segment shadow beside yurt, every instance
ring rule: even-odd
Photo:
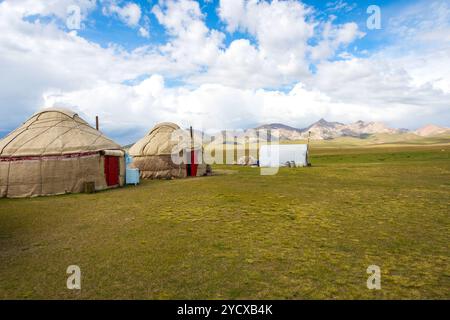
[[[124,152],[120,146],[92,127],[75,113],[64,109],[44,109],[34,115],[20,127],[0,141],[0,197],[23,197],[83,192],[87,189],[100,190],[124,185],[125,167]]]
[[[129,153],[133,158],[133,166],[139,169],[141,178],[148,179],[159,179],[182,178],[190,176],[204,176],[207,172],[207,166],[203,163],[202,152],[202,144],[193,141],[191,146],[189,142],[185,143],[188,139],[181,141],[173,138],[179,135],[188,136],[187,131],[181,130],[179,126],[173,123],[165,122],[157,125],[144,137],[137,142],[130,148]],[[175,163],[172,159],[174,155],[184,159],[183,163]]]

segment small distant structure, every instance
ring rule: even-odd
[[[140,183],[140,173],[138,168],[132,168],[131,166],[133,162],[133,157],[128,154],[125,154],[126,172],[125,178],[126,182],[126,184],[131,184],[136,185]]]
[[[257,164],[258,162],[256,158],[250,155],[248,156],[243,156],[238,159],[237,163],[238,165],[249,166],[253,166]]]
[[[262,145],[259,150],[259,163],[260,167],[302,167],[309,166],[308,153],[308,144],[288,144],[284,145],[274,144],[268,144],[266,145]]]

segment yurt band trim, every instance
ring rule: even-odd
[[[91,152],[75,153],[60,155],[56,155],[34,156],[26,156],[4,157],[0,157],[0,162],[12,162],[19,161],[44,160],[49,159],[54,160],[69,159],[74,158],[85,157],[95,155],[96,155],[102,152],[99,151],[94,151],[96,152]]]

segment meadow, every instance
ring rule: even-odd
[[[414,146],[395,145],[367,147],[326,147],[319,145],[311,150],[312,168],[282,168],[275,176],[260,176],[258,168],[234,166],[214,166],[214,176],[179,180],[145,181],[140,185],[91,194],[80,194],[22,199],[0,199],[0,298],[57,299],[310,299],[450,299],[450,144]],[[66,267],[74,264],[81,267],[83,289],[70,291],[66,287]],[[381,269],[381,290],[367,290],[368,265],[378,265]]]

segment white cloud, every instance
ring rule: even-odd
[[[253,88],[262,87],[280,87],[310,75],[309,66],[311,61],[327,59],[333,56],[337,50],[348,45],[364,35],[358,28],[357,23],[348,23],[341,25],[335,25],[333,19],[325,23],[320,23],[314,19],[314,10],[298,1],[233,1],[221,0],[218,12],[221,19],[226,23],[226,27],[229,32],[239,31],[248,33],[255,38],[255,43],[234,40],[229,47],[217,60],[205,74],[194,77],[195,81],[210,81],[217,78],[222,83]],[[248,77],[236,77],[237,73],[242,73],[242,70],[252,70]],[[313,38],[322,38],[319,44],[315,46],[308,44]],[[255,75],[254,70],[259,70]]]
[[[106,14],[116,14],[121,21],[127,25],[131,27],[136,27],[140,21],[141,15],[141,8],[137,4],[133,3],[127,3],[122,6],[112,3],[107,8]]]
[[[259,59],[262,63],[261,68],[265,66],[272,70],[272,77],[276,78],[279,83],[290,82],[293,78],[308,74],[308,63],[306,59],[308,48],[307,42],[314,34],[315,23],[310,16],[311,10],[302,3],[295,1],[275,1],[271,2],[263,1],[230,1],[222,0],[218,11],[221,18],[227,25],[227,30],[231,32],[238,30],[248,33],[256,38],[256,49],[259,53]]]
[[[308,79],[308,86],[327,93],[331,98],[337,101],[351,102],[361,105],[373,106],[374,108],[385,105],[395,107],[399,105],[408,105],[412,107],[428,107],[432,105],[437,108],[446,106],[448,101],[450,92],[446,93],[434,88],[428,83],[416,83],[410,73],[402,66],[394,61],[386,60],[381,56],[375,56],[369,59],[363,59],[353,58],[345,61],[325,62],[319,65],[316,76]]]
[[[446,110],[441,102],[450,95],[442,96],[431,111],[420,104],[421,97],[411,99],[419,103],[405,103],[401,97],[392,96],[387,99],[395,99],[387,104],[382,100],[371,100],[374,96],[369,96],[364,103],[362,99],[349,99],[348,92],[334,92],[329,95],[317,88],[313,89],[299,83],[288,92],[265,90],[241,89],[218,84],[205,84],[193,89],[165,87],[162,76],[155,75],[134,86],[118,85],[101,85],[93,88],[56,95],[49,94],[46,98],[46,106],[60,105],[73,106],[92,119],[98,114],[110,132],[119,132],[125,128],[133,128],[133,133],[121,136],[121,142],[128,143],[142,135],[155,123],[163,121],[174,121],[185,127],[192,125],[196,128],[205,130],[236,129],[248,128],[248,126],[272,122],[279,122],[298,127],[304,127],[322,117],[344,122],[356,121],[360,119],[371,121],[387,121],[389,124],[419,126],[424,117],[435,122],[446,115]],[[348,76],[344,79],[352,82],[352,86],[367,75],[361,71],[358,77]],[[366,90],[365,85],[357,86],[358,90]],[[364,96],[368,93],[364,91],[360,94]],[[128,105],[125,113],[123,105]],[[423,96],[429,101],[430,97]]]
[[[210,30],[204,22],[204,17],[200,9],[198,2],[189,0],[171,1],[160,0],[158,5],[155,5],[152,10],[161,25],[165,27],[171,37],[171,41],[159,49],[172,60],[183,64],[186,69],[191,69],[198,70],[202,66],[207,66],[213,63],[219,55],[225,35],[217,30]]]
[[[354,23],[337,25],[332,21],[318,22],[309,17],[311,9],[295,1],[221,2],[220,14],[228,29],[249,32],[251,39],[235,39],[225,47],[225,32],[209,29],[197,2],[185,0],[177,1],[159,1],[152,12],[171,37],[161,46],[144,46],[129,52],[116,45],[104,48],[77,35],[63,31],[58,23],[26,22],[23,17],[32,14],[63,16],[64,11],[54,2],[52,11],[43,5],[43,1],[34,0],[28,9],[13,1],[0,1],[0,71],[1,127],[11,129],[43,105],[67,105],[92,119],[96,114],[100,115],[102,128],[122,142],[131,142],[158,121],[172,120],[181,124],[214,129],[229,128],[242,128],[267,122],[280,122],[301,127],[321,117],[344,122],[359,120],[384,120],[393,126],[416,127],[427,121],[446,126],[450,123],[449,106],[450,96],[450,52],[448,43],[439,41],[424,47],[420,31],[416,35],[421,46],[410,39],[408,47],[399,38],[398,43],[377,53],[368,54],[366,58],[357,58],[345,52],[346,46],[362,35]],[[134,18],[136,31],[145,37],[148,30],[144,17]],[[175,88],[164,83],[174,78],[185,80],[187,84]],[[312,57],[317,60],[317,71],[314,75],[307,69]],[[122,84],[129,79],[142,79],[144,75],[150,75],[149,79],[132,81],[132,86]],[[310,38],[320,39],[318,47],[307,45]],[[337,52],[345,61],[329,61]],[[445,23],[441,20],[439,29],[445,29]],[[286,90],[285,83],[296,85]],[[281,90],[262,89],[268,87],[285,89]],[[433,29],[425,28],[424,33]]]
[[[86,18],[87,14],[91,11],[96,8],[97,2],[96,0],[48,0],[44,1],[36,0],[15,0],[13,1],[4,1],[3,4],[6,7],[11,11],[26,17],[27,16],[37,15],[44,16],[54,16],[60,19],[65,21],[67,14],[67,8],[74,5],[80,7],[82,16],[82,18]]]
[[[387,28],[389,33],[406,41],[410,41],[416,44],[419,42],[429,45],[433,45],[446,43],[450,43],[450,2],[442,0],[435,1],[420,1],[409,6],[403,9],[401,15],[395,15],[388,20]]]
[[[314,60],[323,60],[332,57],[335,53],[341,46],[345,46],[351,43],[357,39],[362,38],[365,34],[358,30],[357,24],[353,22],[337,26],[333,25],[333,19],[326,22],[323,27],[321,37],[322,39],[317,45],[310,48],[311,58]]]
[[[227,23],[226,29],[230,32],[233,32],[239,29],[239,27],[245,23],[246,17],[246,0],[237,0],[233,1],[227,0],[220,0],[220,6],[218,9],[218,13],[221,19]]]
[[[275,87],[279,85],[279,76],[275,69],[275,65],[265,59],[263,54],[259,51],[246,39],[234,40],[226,50],[218,56],[216,61],[210,67],[207,72],[193,75],[189,79],[191,82],[199,84],[211,82],[215,82],[230,86],[252,88],[256,88],[270,85]]]
[[[150,34],[148,28],[144,27],[140,27],[139,29],[139,33],[142,37],[147,38],[149,38]]]
[[[352,3],[350,4],[346,2],[343,0],[339,0],[335,1],[326,3],[326,7],[327,7],[326,11],[340,11],[342,10],[346,12],[349,12],[356,8],[356,3]]]
[[[168,75],[181,72],[183,68],[172,65],[167,59],[151,50],[141,49],[128,53],[118,47],[103,48],[96,44],[88,41],[74,33],[67,33],[59,29],[55,23],[46,23],[23,21],[25,12],[5,1],[0,3],[0,38],[0,69],[2,73],[0,80],[0,96],[3,105],[0,109],[0,118],[3,122],[2,127],[21,123],[27,115],[31,114],[42,106],[44,93],[50,90],[63,92],[68,92],[96,86],[102,83],[112,84],[135,78],[146,73],[162,72]],[[10,107],[15,107],[12,113]]]
[[[402,15],[394,15],[388,19],[386,35],[390,37],[393,45],[385,48],[379,55],[382,55],[384,59],[388,59],[395,65],[401,67],[406,70],[411,78],[413,83],[418,86],[429,86],[435,89],[448,93],[450,92],[450,4],[446,1],[420,1],[402,9]]]

